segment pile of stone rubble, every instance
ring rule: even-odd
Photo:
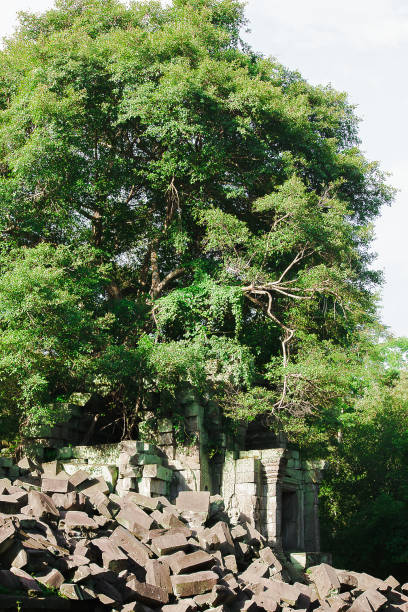
[[[163,496],[150,497],[134,492],[112,493],[104,477],[96,477],[81,468],[71,475],[62,470],[58,461],[38,464],[25,457],[15,466],[10,466],[8,476],[0,479],[0,610],[46,609],[51,610],[103,610],[183,612],[210,610],[221,612],[262,612],[314,610],[366,612],[381,610],[408,610],[408,585],[400,585],[392,576],[384,581],[362,574],[335,569],[325,563],[312,567],[304,575],[287,564],[282,553],[268,546],[261,534],[247,521],[231,527],[224,512],[222,498],[205,492],[181,492],[173,505]]]

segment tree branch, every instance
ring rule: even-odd
[[[154,289],[151,294],[153,298],[157,298],[170,282],[185,273],[186,269],[181,267],[175,269],[166,275],[164,279],[160,282],[158,284]]]

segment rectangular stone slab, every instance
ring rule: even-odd
[[[160,606],[168,602],[168,592],[160,587],[153,585],[139,582],[136,578],[134,578],[127,582],[127,587],[133,591],[134,596],[139,600],[149,605]]]
[[[88,481],[92,481],[92,478],[89,473],[83,470],[77,470],[69,479],[69,483],[74,487],[78,487]]]
[[[173,534],[168,534],[156,537],[152,541],[151,547],[154,552],[159,555],[167,555],[177,551],[186,549],[188,547],[188,543],[185,535],[178,533]]]
[[[64,520],[66,529],[97,529],[97,524],[87,513],[80,511],[67,511],[66,515]]]
[[[174,562],[172,567],[174,574],[183,574],[195,572],[211,568],[214,564],[214,560],[213,557],[204,551],[198,549],[198,551],[178,557]]]
[[[102,554],[103,567],[116,572],[119,572],[127,568],[128,564],[128,558],[110,538],[103,537],[93,539],[90,544],[98,548]]]
[[[28,505],[33,515],[41,518],[50,516],[59,517],[59,513],[54,503],[50,497],[46,494],[42,492],[36,491],[30,491],[28,495]]]
[[[146,562],[146,583],[154,585],[166,590],[169,594],[173,593],[172,585],[170,577],[170,571],[168,565],[157,560],[152,559]]]
[[[15,494],[8,494],[4,495],[0,495],[0,512],[6,514],[18,514],[19,510],[24,504],[20,502],[19,497]]]
[[[10,522],[8,522],[0,527],[0,554],[5,552],[12,544],[14,540],[16,533],[16,529],[14,525]]]
[[[20,583],[23,590],[41,592],[41,588],[39,586],[37,581],[29,574],[23,570],[18,568],[13,567],[10,571],[17,577]]]
[[[211,590],[217,584],[219,577],[214,571],[204,571],[185,575],[176,575],[171,577],[174,594],[180,597],[189,597],[201,594]]]
[[[320,599],[326,598],[329,592],[336,591],[340,591],[340,583],[336,571],[332,567],[325,563],[315,566],[311,572],[311,579],[315,585]]]
[[[185,511],[194,512],[202,512],[208,514],[210,502],[210,493],[207,491],[181,491],[176,500],[176,505],[177,509],[181,512]]]
[[[387,602],[387,598],[375,589],[371,588],[366,591],[359,596],[353,603],[349,609],[350,612],[365,612],[370,611],[377,612],[381,607],[381,606]]]
[[[154,521],[142,510],[132,502],[128,502],[123,504],[120,511],[116,516],[116,521],[136,536],[142,539],[146,537],[150,528]]]
[[[126,552],[128,556],[141,566],[145,566],[147,562],[152,554],[150,550],[142,543],[133,536],[128,530],[121,526],[118,526],[111,535],[110,538],[116,545],[121,547]]]
[[[42,479],[41,486],[41,491],[48,493],[65,493],[69,492],[70,484],[69,480],[61,478],[50,478],[46,477]]]

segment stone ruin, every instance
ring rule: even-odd
[[[180,400],[182,420],[147,415],[139,430],[144,439],[85,445],[92,428],[83,403],[70,406],[70,420],[51,428],[43,427],[38,438],[25,441],[23,457],[17,462],[0,451],[0,612],[37,609],[60,610],[166,612],[231,612],[350,611],[408,610],[408,585],[400,585],[392,576],[384,581],[362,574],[332,568],[330,555],[319,552],[318,490],[323,466],[320,462],[303,460],[298,450],[289,449],[282,438],[257,427],[244,428],[229,437],[217,405],[203,404],[189,394]],[[180,438],[180,421],[185,429]]]
[[[289,554],[294,562],[306,567],[318,559],[330,560],[330,555],[320,553],[318,494],[323,465],[321,461],[302,460],[298,450],[288,449],[284,438],[271,435],[259,439],[259,430],[248,438],[245,426],[233,439],[223,432],[222,417],[217,406],[210,402],[205,406],[189,391],[179,399],[189,445],[177,440],[175,422],[168,418],[153,419],[145,434],[145,439],[155,441],[155,450],[149,452],[150,464],[141,469],[134,467],[125,472],[121,463],[121,447],[118,443],[92,446],[70,446],[82,440],[89,429],[89,421],[84,415],[84,407],[79,405],[80,394],[70,407],[72,418],[66,422],[44,430],[42,439],[33,441],[31,453],[39,458],[45,451],[48,457],[60,460],[68,474],[78,467],[91,470],[92,475],[104,477],[120,496],[128,492],[138,492],[144,495],[165,495],[173,502],[181,491],[209,491],[211,495],[221,495],[231,524],[237,524],[243,519],[248,521],[271,543]],[[256,449],[242,450],[253,442]],[[109,470],[118,477],[107,477]],[[210,454],[215,445],[218,452]],[[138,444],[130,441],[127,445]]]
[[[211,495],[210,491],[179,490],[180,483],[186,485],[187,464],[176,458],[174,467],[167,467],[164,451],[151,444],[138,441],[127,441],[116,445],[60,447],[57,460],[40,462],[25,456],[16,465],[10,457],[0,456],[0,611],[43,610],[149,612],[310,612],[408,610],[408,584],[402,585],[391,576],[384,581],[365,574],[336,569],[323,562],[305,570],[254,527],[255,518],[233,511],[237,522],[233,524],[225,510],[225,502],[221,495]],[[245,495],[237,485],[246,484],[248,468],[271,458],[260,455],[233,459],[227,463],[230,476],[225,475],[232,483],[230,498]],[[176,497],[173,504],[167,499],[175,482]],[[196,465],[193,460],[189,468],[194,471]]]

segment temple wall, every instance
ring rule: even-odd
[[[164,495],[173,502],[180,491],[209,491],[211,495],[221,495],[227,512],[233,525],[247,520],[272,544],[287,551],[320,552],[318,493],[322,467],[320,462],[302,460],[298,451],[286,448],[279,437],[274,438],[275,448],[245,450],[245,438],[230,437],[224,432],[220,410],[213,404],[201,405],[190,391],[180,398],[183,413],[174,418],[156,418],[154,414],[149,417],[154,426],[141,424],[140,431],[145,440],[86,446],[62,446],[75,425],[75,409],[70,422],[53,430],[49,436],[32,444],[31,452],[47,459],[57,459],[68,474],[82,468],[97,478],[103,478],[111,490],[121,496],[131,491],[155,497]],[[54,437],[62,427],[64,435],[54,443]],[[180,426],[184,430],[180,436]]]

